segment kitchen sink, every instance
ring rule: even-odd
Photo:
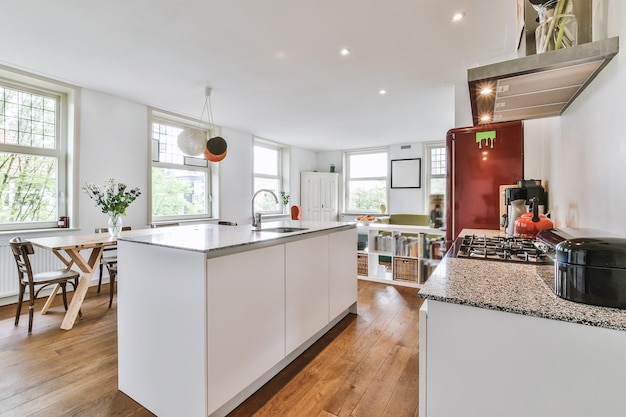
[[[262,229],[258,230],[261,232],[284,233],[288,233],[306,230],[308,230],[307,228],[293,227],[274,227],[270,228]]]

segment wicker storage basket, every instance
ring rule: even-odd
[[[406,258],[398,257],[394,257],[393,279],[396,280],[412,282],[418,282],[419,274],[419,266],[418,259]]]
[[[357,256],[358,262],[357,266],[358,270],[358,275],[364,276],[368,276],[368,254],[358,253]]]

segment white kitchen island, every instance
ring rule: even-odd
[[[356,313],[357,287],[356,259],[354,254],[357,238],[355,225],[350,223],[289,221],[264,224],[263,229],[288,226],[307,229],[286,233],[252,231],[250,225],[236,226],[199,225],[157,229],[143,235],[121,238],[118,242],[118,321],[119,389],[160,417],[175,416],[224,416],[275,375],[350,312]]]

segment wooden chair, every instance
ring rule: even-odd
[[[292,220],[301,220],[301,212],[302,210],[300,206],[298,205],[292,205],[291,208],[291,216]]]
[[[169,222],[167,223],[153,223],[151,224],[151,228],[157,228],[166,227],[177,226],[181,225],[177,222]]]
[[[71,284],[75,290],[78,284],[80,273],[70,269],[63,269],[43,272],[33,273],[31,266],[29,255],[34,254],[33,246],[29,241],[24,241],[19,237],[15,237],[10,240],[10,244],[16,263],[18,271],[19,289],[17,308],[16,313],[15,325],[16,327],[19,323],[24,294],[28,286],[29,298],[29,320],[28,333],[32,333],[32,328],[35,300],[42,289],[50,285],[59,284],[62,289],[63,302],[66,312],[68,308],[66,288],[67,283]],[[79,310],[79,316],[82,317],[82,315]]]
[[[99,279],[97,291],[98,295],[100,293],[103,273],[103,269],[106,265],[107,269],[109,265],[117,263],[117,255],[104,256],[104,252],[109,251],[115,251],[116,247],[112,246],[108,246],[103,249],[103,255],[100,260],[99,269]],[[94,233],[108,233],[108,228],[96,228]],[[123,226],[121,231],[131,230],[131,226]],[[113,291],[111,288],[111,299]],[[110,279],[111,282],[111,276]]]
[[[109,275],[110,286],[109,303],[108,308],[111,309],[112,305],[114,290],[117,274],[117,262],[111,264],[107,264],[107,268]]]

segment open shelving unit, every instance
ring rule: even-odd
[[[356,223],[360,241],[366,241],[366,247],[357,251],[358,267],[358,278],[371,281],[389,283],[419,288],[426,280],[445,252],[444,231],[423,226],[417,226],[379,223],[363,224]]]

